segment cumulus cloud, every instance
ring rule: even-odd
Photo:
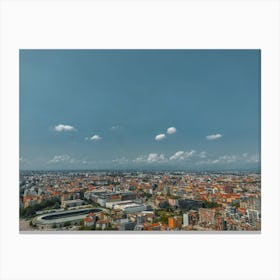
[[[212,134],[214,135],[210,135],[206,136],[206,139],[209,140],[215,140],[220,138],[224,136],[220,134]]]
[[[179,159],[182,160],[183,159],[184,151],[179,151],[175,153],[175,154],[170,157],[170,160],[175,160]]]
[[[140,163],[161,163],[166,162],[166,158],[165,158],[164,154],[151,153],[147,155],[142,155],[136,158],[133,162]]]
[[[76,131],[76,130],[73,126],[69,125],[59,124],[60,125],[56,125],[54,128],[54,131],[60,132],[67,131]]]
[[[93,142],[99,141],[103,138],[102,137],[98,135],[93,135],[93,136],[89,138],[87,137],[84,139],[88,140],[95,141]]]
[[[166,130],[167,134],[173,134],[177,132],[175,131],[177,131],[175,127],[171,127],[167,128],[167,132]]]
[[[172,160],[179,159],[184,159],[183,156],[185,152],[184,151],[181,151],[177,152],[172,156],[168,159]]]
[[[160,141],[166,138],[166,135],[164,134],[160,134],[156,135],[155,139],[156,141]]]
[[[102,139],[103,138],[98,135],[94,135],[89,139],[93,141],[98,141]]]
[[[71,157],[69,155],[65,154],[66,155],[56,155],[47,163],[54,163],[67,162],[71,160]]]
[[[192,151],[187,152],[189,151],[183,152],[185,151],[179,151],[177,152],[168,159],[173,160],[185,160],[191,157],[195,154],[195,150],[190,150]]]
[[[165,156],[162,154],[159,155],[155,153],[152,153],[148,155],[147,161],[150,162],[161,162],[165,161]]]

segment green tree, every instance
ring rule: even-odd
[[[80,199],[84,199],[84,195],[85,191],[84,190],[80,190],[79,195],[80,193]]]
[[[46,209],[60,208],[60,200],[57,198],[52,198],[42,201],[42,202],[35,205],[29,206],[25,208],[21,208],[20,211],[20,217],[25,218],[29,218],[35,215],[37,211],[43,210]]]
[[[66,221],[64,224],[64,227],[70,226],[71,224],[71,222],[70,221]]]
[[[208,201],[204,201],[204,206],[203,204],[204,208],[215,208],[221,206],[221,205],[216,202]]]

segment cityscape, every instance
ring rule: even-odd
[[[206,173],[164,172],[110,171],[97,172],[83,171],[57,171],[55,172],[22,172],[20,179],[20,203],[21,209],[20,213],[21,219],[20,224],[21,230],[32,230],[55,231],[60,230],[137,231],[261,231],[261,186],[260,173]]]
[[[27,233],[34,232],[121,232],[163,232],[167,233],[206,232],[261,232],[261,184],[260,63],[261,55],[260,50],[182,50],[20,50],[19,56],[20,68],[20,138],[19,173],[19,231]]]

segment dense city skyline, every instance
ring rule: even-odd
[[[20,173],[19,191],[20,197],[20,231],[79,231],[84,230],[92,232],[99,231],[128,231],[136,233],[143,231],[158,231],[170,233],[194,231],[261,231],[261,175],[253,172],[249,173],[213,173],[161,172],[125,172],[63,171],[47,172],[25,171]]]
[[[98,169],[195,170],[260,170],[260,50],[20,50],[20,166],[21,170]]]

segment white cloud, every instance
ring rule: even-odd
[[[194,150],[189,151],[191,152],[185,152],[185,157],[188,157],[186,158],[193,156],[194,155],[196,151]]]
[[[146,161],[146,156],[142,155],[140,155],[140,156],[133,160],[133,162],[142,162]]]
[[[65,154],[61,155],[54,155],[54,157],[46,163],[51,164],[64,164],[68,165],[68,164],[72,165],[74,164],[79,165],[84,164],[88,164],[88,161],[85,159],[78,159],[74,158],[69,155]]]
[[[177,152],[168,159],[173,160],[179,159],[182,160],[183,159],[184,151],[179,151]]]
[[[114,131],[119,130],[122,128],[120,125],[115,125],[110,128],[110,129]]]
[[[234,155],[224,155],[215,159],[215,158],[205,160],[197,162],[197,164],[228,164],[236,162],[239,160],[240,160],[240,156]]]
[[[130,161],[125,157],[120,157],[122,158],[117,158],[112,160],[113,163],[122,164],[128,163]]]
[[[76,130],[73,126],[69,125],[59,124],[60,125],[56,125],[54,128],[54,131],[60,132],[67,131],[76,131]]]
[[[212,160],[212,162],[210,161],[211,163],[216,164],[218,163],[227,164],[236,162],[238,158],[236,157],[238,156],[232,155],[223,155],[225,156],[221,156],[216,159]]]
[[[207,155],[205,151],[201,151],[203,152],[200,152],[198,156],[201,158],[206,158]]]
[[[190,150],[192,151],[187,152],[189,151],[183,152],[185,151],[179,151],[177,152],[168,159],[173,160],[185,160],[191,157],[195,154],[195,150]]]
[[[97,135],[94,135],[90,137],[85,137],[84,140],[87,141],[94,141],[94,142],[102,140],[102,137],[96,134]]]
[[[142,162],[147,163],[162,163],[167,161],[167,160],[164,155],[164,154],[151,153],[148,155],[142,155],[138,157],[134,160],[132,161],[138,163]]]
[[[166,135],[164,134],[158,134],[155,138],[156,141],[160,141],[164,139],[165,137],[166,139]]]
[[[166,132],[168,133],[166,134],[172,134],[176,133],[176,128],[174,127],[169,127]]]
[[[47,163],[54,163],[65,162],[69,162],[67,161],[71,160],[70,156],[66,154],[64,155],[56,155]]]
[[[161,162],[165,161],[165,158],[163,154],[157,155],[159,154],[153,153],[152,153],[148,155],[147,161],[150,162]]]
[[[206,139],[209,140],[215,140],[220,138],[224,136],[220,134],[212,134],[214,135],[210,135],[206,136]]]
[[[216,158],[207,158],[207,159],[196,162],[196,165],[200,165],[223,164],[234,164],[232,163],[243,164],[245,163],[250,164],[259,163],[260,161],[260,157],[258,154],[252,155],[247,154],[249,153],[242,153],[244,154],[236,155],[226,155],[220,156]]]
[[[246,162],[249,163],[259,163],[260,161],[260,157],[257,153],[256,155],[246,156]]]
[[[232,163],[237,161],[238,159],[239,158],[235,155],[226,155],[222,156],[218,158],[219,162],[226,163]]]

